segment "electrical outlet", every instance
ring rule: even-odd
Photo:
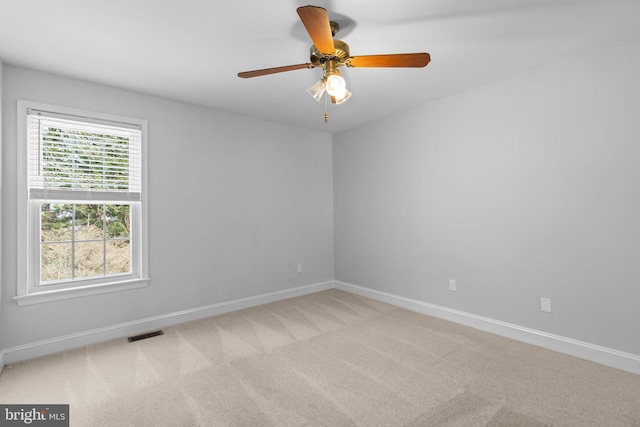
[[[551,312],[551,300],[548,298],[541,298],[541,311],[546,312]]]
[[[457,289],[456,280],[454,279],[449,279],[449,290],[452,291],[456,291]]]
[[[302,264],[298,264],[297,267],[297,273],[302,273],[303,267],[303,265]]]

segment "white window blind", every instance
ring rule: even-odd
[[[28,174],[29,200],[73,200],[115,202],[141,201],[141,128],[134,124],[110,122],[82,117],[75,120],[73,116],[62,116],[58,114],[31,109],[27,110]]]
[[[147,121],[139,119],[34,102],[17,100],[18,172],[17,186],[18,236],[16,247],[18,270],[16,302],[20,305],[41,303],[148,286],[148,238],[146,174]]]

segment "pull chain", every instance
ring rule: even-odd
[[[327,102],[328,95],[326,94],[324,95],[325,103],[325,110],[324,119],[325,123],[328,123],[328,117],[329,119],[328,112],[328,100]]]

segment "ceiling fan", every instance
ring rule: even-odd
[[[346,84],[337,68],[344,66],[357,68],[361,67],[425,67],[430,61],[430,55],[425,53],[391,54],[360,56],[351,56],[349,47],[345,42],[333,38],[339,29],[339,24],[329,20],[327,9],[310,5],[297,8],[297,12],[309,35],[314,44],[311,48],[310,63],[299,64],[237,73],[239,78],[249,78],[271,74],[307,68],[322,68],[324,71],[322,79],[307,90],[318,102],[326,91],[333,104],[340,104],[350,97],[351,93],[346,89]],[[327,121],[327,113],[324,120]]]

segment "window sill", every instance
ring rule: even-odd
[[[141,279],[135,279],[88,286],[71,288],[37,292],[24,295],[20,295],[13,298],[19,306],[29,305],[69,299],[107,293],[147,287],[150,280],[148,277]]]

